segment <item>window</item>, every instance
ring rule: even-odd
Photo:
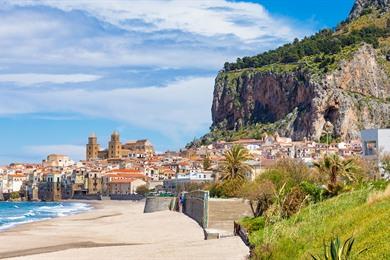
[[[377,144],[376,141],[366,141],[364,142],[365,150],[365,155],[367,156],[376,155]]]

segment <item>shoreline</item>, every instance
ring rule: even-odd
[[[165,211],[143,214],[144,202],[114,201],[97,201],[95,209],[83,213],[20,225],[2,232],[0,238],[0,259],[10,258],[15,259],[73,259],[76,255],[78,259],[222,259],[245,259],[249,252],[248,248],[244,245],[239,237],[234,237],[212,240],[205,240],[202,228],[194,221],[183,214],[170,211]]]
[[[62,218],[66,217],[85,213],[99,208],[101,205],[99,207],[99,203],[97,203],[93,201],[71,200],[61,200],[63,201],[58,201],[48,202],[46,203],[79,203],[84,204],[89,206],[89,208],[85,210],[83,210],[77,211],[73,213],[69,213],[68,215],[62,216],[61,215],[51,216],[44,217],[40,219],[28,219],[24,221],[20,222],[11,222],[4,225],[0,226],[0,234],[1,234],[11,229],[15,229],[17,227],[34,223],[48,221],[54,219]],[[38,201],[1,201],[0,204],[3,203],[45,203],[47,202]]]

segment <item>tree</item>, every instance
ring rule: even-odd
[[[249,201],[249,204],[254,217],[262,216],[265,212],[273,203],[275,191],[275,185],[270,181],[263,181],[261,182],[257,181],[249,182],[244,185],[242,193],[243,198]]]
[[[338,183],[338,179],[341,177],[345,179],[349,182],[355,182],[356,180],[354,174],[357,170],[357,166],[356,166],[354,158],[348,159],[344,159],[336,154],[329,154],[331,155],[326,155],[318,162],[314,163],[314,166],[318,169],[321,174],[326,174],[328,177],[328,191],[333,194],[337,194],[338,187],[339,187]]]
[[[211,162],[212,162],[209,154],[207,153],[203,161],[203,169],[205,170],[209,170],[211,166]]]
[[[146,186],[148,185],[140,185],[142,186],[138,186],[136,189],[136,193],[142,195],[146,195],[149,191],[148,187]]]
[[[387,173],[390,173],[390,154],[384,154],[381,159],[381,166],[383,170]]]
[[[247,149],[240,145],[234,145],[232,148],[224,153],[225,160],[222,164],[222,180],[239,179],[244,180],[247,172],[252,170],[252,167],[246,162],[252,158],[252,157]]]

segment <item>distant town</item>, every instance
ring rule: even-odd
[[[247,162],[251,167],[245,176],[249,180],[253,180],[260,174],[274,165],[281,158],[293,158],[304,161],[309,167],[326,153],[335,153],[343,157],[362,156],[377,161],[378,147],[384,152],[390,152],[390,129],[371,129],[362,131],[361,139],[344,142],[325,144],[306,140],[298,142],[278,135],[266,135],[261,140],[251,139],[243,139],[232,142],[221,141],[197,148],[186,149],[176,152],[167,152],[160,154],[156,154],[152,143],[146,139],[121,143],[119,131],[113,132],[106,149],[102,149],[95,134],[91,134],[86,145],[86,159],[75,163],[68,155],[51,154],[40,164],[23,164],[13,163],[0,169],[0,200],[57,201],[67,199],[101,199],[105,197],[113,199],[134,199],[141,198],[145,191],[150,191],[167,194],[174,193],[180,185],[195,184],[214,182],[220,178],[219,174],[220,164],[224,159],[224,153],[234,145],[241,145],[249,151],[253,159]],[[383,173],[382,178],[390,178]]]

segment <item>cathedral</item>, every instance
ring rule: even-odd
[[[152,156],[154,153],[154,148],[151,142],[146,139],[133,141],[129,141],[123,144],[120,141],[120,137],[119,132],[115,131],[111,134],[111,138],[108,144],[108,148],[100,151],[100,145],[98,144],[97,137],[94,133],[90,135],[88,139],[88,143],[86,146],[86,160],[89,161],[95,160],[116,159],[139,158],[144,158]]]

